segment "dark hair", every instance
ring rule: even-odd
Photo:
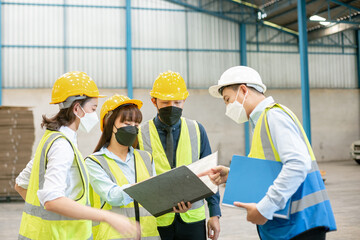
[[[78,102],[82,107],[92,98],[88,97],[84,98],[86,99],[77,100],[73,102],[69,108],[64,109],[60,109],[60,111],[54,116],[50,118],[46,117],[46,114],[42,115],[42,119],[41,127],[44,128],[44,127],[49,130],[55,131],[59,130],[61,126],[67,126],[71,124],[76,120],[76,116],[73,112],[74,105],[75,106]]]
[[[141,123],[142,119],[142,114],[141,112],[136,105],[132,104],[128,105],[122,105],[113,110],[111,115],[107,119],[107,116],[109,113],[104,116],[104,120],[103,122],[104,126],[102,134],[96,147],[94,151],[95,152],[99,151],[102,147],[110,143],[111,138],[113,131],[113,127],[116,119],[120,116],[120,122],[131,121],[133,121],[137,123]]]
[[[218,90],[221,95],[222,95],[222,93],[224,89],[229,87],[230,88],[234,91],[237,91],[239,89],[240,85],[244,85],[249,89],[257,93],[264,94],[258,91],[254,88],[246,85],[247,84],[233,84],[231,85],[224,86],[222,87]]]

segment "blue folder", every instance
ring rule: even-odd
[[[268,189],[273,183],[282,169],[282,162],[272,161],[235,155],[234,155],[231,162],[229,175],[227,181],[224,195],[222,203],[224,205],[229,205],[233,206],[233,202],[237,201],[245,203],[258,203],[267,193]],[[274,215],[274,217],[289,219],[290,213],[290,199],[289,199],[284,209],[277,211]]]

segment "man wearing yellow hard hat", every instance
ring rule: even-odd
[[[176,72],[168,71],[160,74],[155,81],[152,89],[150,93],[152,103],[156,108],[158,113],[153,119],[146,122],[140,127],[138,136],[139,148],[146,151],[151,152],[154,160],[157,174],[160,174],[182,165],[187,165],[211,154],[211,149],[205,129],[201,124],[193,120],[181,117],[185,101],[189,94],[186,87],[184,79]],[[191,204],[185,203],[178,204],[179,209],[174,209],[174,212],[165,214],[157,218],[158,229],[162,240],[188,239],[199,240],[206,239],[206,221],[204,199]],[[206,199],[210,215],[208,223],[208,237],[217,240],[220,230],[219,218],[221,214],[219,203],[220,197],[218,193]]]
[[[123,190],[131,185],[145,180],[156,174],[154,164],[150,153],[132,148],[137,136],[138,127],[142,120],[142,114],[140,110],[143,104],[140,100],[131,99],[126,96],[116,94],[105,101],[101,109],[100,116],[100,127],[102,134],[93,154],[89,156],[84,160],[88,168],[91,186],[90,195],[91,205],[98,208],[123,214],[132,219],[140,223],[141,229],[141,239],[156,240],[160,239],[157,229],[156,219],[145,209],[139,204],[131,198]],[[127,237],[117,232],[108,223],[93,223],[93,232],[95,240],[122,239]]]
[[[104,96],[100,95],[96,83],[85,73],[76,71],[67,73],[58,78],[53,86],[51,104],[58,104],[60,108],[59,112],[54,116],[50,117],[43,116],[43,120],[41,126],[47,128],[38,146],[34,157],[16,179],[16,189],[25,201],[25,205],[20,226],[19,239],[31,239],[42,240],[53,239],[80,240],[92,239],[92,221],[105,221],[121,233],[129,237],[136,235],[136,225],[127,218],[121,215],[88,207],[89,203],[89,179],[87,170],[80,152],[77,147],[77,132],[79,128],[88,133],[99,122],[95,111],[97,107],[99,98]]]

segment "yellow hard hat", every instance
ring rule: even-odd
[[[104,124],[103,126],[105,116],[111,111],[122,105],[127,104],[135,104],[138,108],[139,109],[141,108],[143,104],[142,101],[134,99],[130,99],[129,97],[122,95],[116,94],[106,100],[102,106],[100,113],[100,128],[102,132],[103,130]]]
[[[189,94],[187,90],[186,85],[184,80],[179,73],[171,71],[167,71],[167,72],[160,73],[153,85],[153,87],[150,93],[150,96],[161,99],[162,100],[183,100],[187,98]]]
[[[54,84],[52,89],[51,104],[55,104],[64,102],[68,97],[73,96],[84,96],[98,98],[106,97],[99,94],[99,91],[95,83],[86,73],[78,71],[73,71],[64,74],[56,80]]]

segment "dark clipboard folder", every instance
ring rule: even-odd
[[[197,201],[208,197],[216,193],[206,186],[202,180],[186,166],[181,166],[174,169],[136,184],[124,190],[127,194],[138,202],[150,213],[154,216],[157,217],[169,212],[173,211],[173,207],[178,205],[176,204],[182,201],[193,203]]]
[[[224,196],[222,203],[224,205],[234,206],[233,203],[235,201],[247,203],[258,203],[266,194],[269,188],[277,177],[282,168],[282,163],[280,162],[234,155],[230,165],[230,170],[226,185]],[[290,213],[290,199],[289,199],[284,209],[275,212],[274,217],[289,219]]]

